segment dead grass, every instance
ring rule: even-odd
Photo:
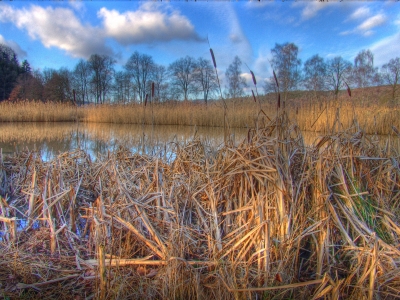
[[[215,154],[198,140],[174,146],[172,160],[132,153],[123,148],[93,161],[82,151],[65,152],[49,162],[43,162],[37,152],[24,152],[12,157],[1,158],[1,217],[27,220],[14,238],[7,223],[2,223],[4,233],[1,245],[0,283],[5,297],[45,299],[97,298],[110,299],[274,299],[393,299],[400,296],[400,253],[399,246],[400,185],[399,152],[389,144],[382,148],[367,138],[364,131],[343,131],[325,135],[311,147],[305,147],[300,127],[289,122],[287,114],[282,112],[270,122],[260,119],[257,128],[249,130],[247,138],[237,148],[228,143]]]
[[[233,128],[249,128],[257,126],[260,113],[270,119],[274,118],[276,114],[276,95],[258,96],[255,103],[252,97],[238,99],[227,99],[224,103],[220,101],[210,102],[208,107],[201,103],[181,102],[141,105],[137,104],[121,105],[105,105],[78,107],[66,104],[34,102],[20,102],[16,103],[4,102],[0,103],[0,122],[34,121],[43,122],[79,121],[90,123],[136,124],[153,125],[173,125]],[[305,92],[294,92],[289,95],[294,98],[282,104],[290,119],[298,125],[301,130],[327,133],[338,132],[352,127],[354,133],[360,129],[369,134],[389,134],[393,131],[392,126],[400,129],[400,108],[388,98],[387,88],[381,87],[367,90],[353,90],[351,99],[344,91],[336,101],[330,94],[320,94],[317,101],[312,94]]]
[[[51,102],[31,101],[9,102],[4,101],[0,103],[0,122],[55,122],[76,121],[82,117],[82,112],[75,107],[74,105],[61,103]]]

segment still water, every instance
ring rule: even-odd
[[[177,145],[181,145],[194,139],[198,138],[212,148],[216,149],[222,145],[224,140],[224,132],[223,128],[196,127],[192,126],[146,126],[130,124],[88,123],[0,123],[0,145],[3,155],[10,154],[28,149],[33,150],[40,150],[44,160],[48,160],[60,153],[76,149],[83,149],[94,158],[100,154],[104,154],[115,149],[121,145],[135,152],[153,155]],[[231,129],[231,135],[237,145],[246,137],[247,129]]]
[[[130,124],[86,123],[40,123],[28,122],[26,123],[0,123],[0,147],[2,154],[6,155],[25,150],[40,150],[43,160],[49,160],[60,153],[76,149],[83,149],[93,158],[111,151],[121,146],[128,148],[133,152],[152,155],[160,154],[165,155],[173,152],[172,149],[177,146],[189,142],[196,137],[212,149],[216,150],[224,144],[224,128],[216,127],[172,126],[146,126]],[[371,139],[383,146],[389,141],[396,149],[400,149],[398,136],[372,136]],[[248,130],[244,128],[233,128],[231,132],[231,137],[237,146],[247,137]],[[317,133],[303,132],[304,141],[309,146],[320,139],[321,135]]]

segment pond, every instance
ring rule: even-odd
[[[0,148],[4,156],[25,150],[40,150],[43,160],[49,160],[60,153],[76,149],[83,149],[94,159],[99,155],[105,154],[121,146],[125,147],[134,152],[151,155],[165,155],[171,152],[172,147],[183,144],[197,138],[214,150],[222,146],[224,141],[224,130],[220,127],[172,126],[158,126],[127,124],[93,123],[43,123],[28,122],[24,123],[0,123]],[[236,145],[243,141],[247,136],[248,130],[244,128],[232,128],[231,136]],[[380,136],[373,136],[370,138],[383,146],[390,140],[392,148],[396,142],[396,148],[400,150],[398,137]],[[314,132],[303,132],[304,140],[307,145],[313,144],[322,135]]]
[[[131,124],[87,123],[38,123],[0,123],[0,147],[4,156],[24,150],[40,150],[44,160],[48,160],[60,153],[76,149],[83,149],[94,158],[100,154],[104,154],[115,149],[121,145],[135,152],[153,155],[171,148],[171,146],[179,144],[181,145],[195,138],[199,138],[204,143],[215,149],[219,148],[224,142],[224,128],[216,127],[174,126],[146,126]],[[236,144],[240,143],[247,135],[247,129],[231,129],[231,135]]]

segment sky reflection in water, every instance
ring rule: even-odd
[[[168,158],[172,150],[177,144],[182,145],[196,137],[216,151],[224,142],[224,128],[213,128],[182,126],[145,126],[128,124],[56,123],[0,123],[0,146],[4,156],[25,150],[40,150],[43,160],[49,160],[60,153],[77,149],[85,150],[94,160],[99,155],[105,155],[109,151],[113,151],[122,145],[135,153],[142,153],[152,155],[161,155]],[[236,145],[246,137],[247,129],[231,129]]]

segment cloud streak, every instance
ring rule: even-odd
[[[370,9],[367,7],[360,7],[351,14],[349,19],[355,20],[356,19],[365,18],[369,16],[370,16]]]
[[[352,30],[349,30],[341,32],[340,35],[359,34],[363,35],[364,36],[369,36],[373,34],[374,32],[372,29],[376,27],[380,26],[386,23],[387,19],[386,15],[382,13],[380,13],[368,18]],[[357,13],[358,9],[356,12],[351,15],[353,16],[354,14],[358,15],[365,14],[365,12],[363,12]]]
[[[312,3],[307,3],[303,10],[302,11],[301,15],[303,20],[307,20],[316,16],[319,11],[324,8],[327,7],[326,3],[322,2],[310,2]]]

